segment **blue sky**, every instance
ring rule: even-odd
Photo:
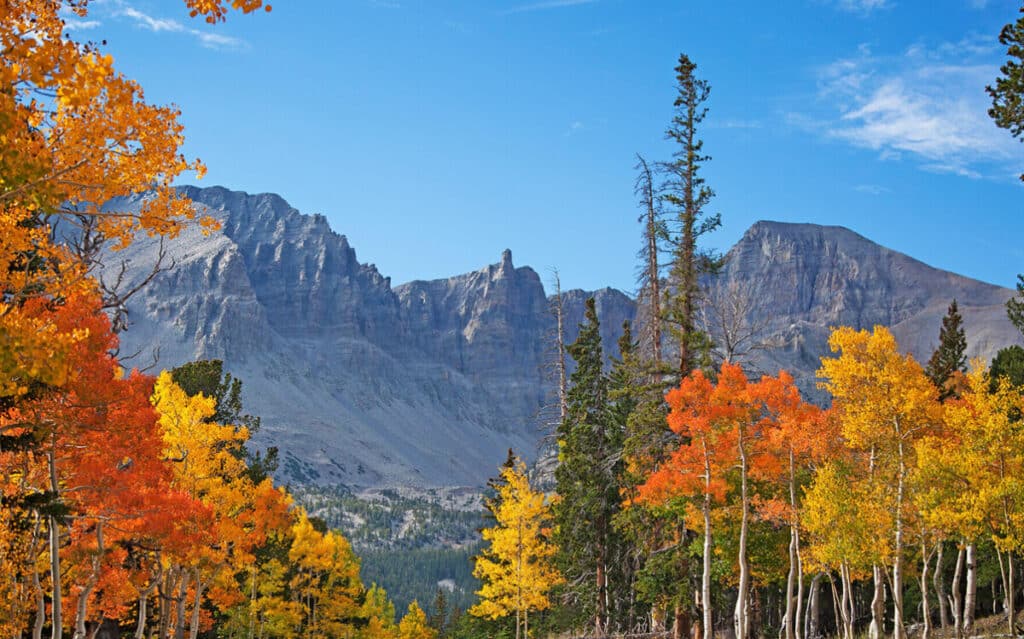
[[[189,18],[179,0],[98,0],[87,18],[68,21],[77,39],[105,40],[121,71],[141,82],[150,101],[180,105],[187,136],[186,153],[204,159],[210,172],[200,183],[254,192],[277,192],[304,213],[323,213],[354,246],[360,261],[373,263],[394,282],[445,277],[493,263],[509,247],[517,265],[530,265],[546,278],[552,266],[560,270],[564,287],[633,289],[640,229],[632,190],[636,152],[658,161],[673,152],[663,133],[671,116],[676,58],[685,51],[713,87],[702,135],[711,157],[704,176],[717,195],[708,209],[722,214],[723,227],[707,239],[708,246],[726,250],[758,219],[842,225],[933,265],[1009,287],[1024,267],[1024,186],[1015,176],[1024,171],[1024,146],[989,122],[984,86],[993,80],[1004,57],[996,39],[1000,27],[1017,17],[1018,0],[791,0],[772,2],[605,0],[278,0],[270,14],[236,15],[214,28]]]

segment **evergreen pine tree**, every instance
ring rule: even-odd
[[[570,604],[583,617],[591,617],[597,634],[603,635],[608,629],[608,603],[609,566],[616,544],[612,518],[619,508],[620,500],[617,478],[621,461],[622,432],[614,428],[609,402],[608,379],[603,370],[603,355],[595,302],[592,297],[586,301],[585,320],[574,343],[567,348],[576,365],[567,396],[567,419],[558,427],[559,463],[555,472],[557,494],[560,498],[555,510],[559,566],[568,583],[566,591]]]
[[[431,613],[428,617],[428,626],[436,630],[439,637],[445,636],[447,630],[449,617],[449,605],[447,596],[443,587],[438,587],[434,599]]]
[[[1021,17],[1015,21],[1005,25],[1001,31],[999,38],[1001,44],[1007,46],[1007,57],[1011,58],[1000,68],[1002,75],[996,79],[995,85],[986,87],[987,91],[992,99],[992,106],[988,113],[997,126],[1010,130],[1012,136],[1024,142],[1024,6],[1020,8]],[[1019,177],[1024,182],[1024,172]]]
[[[947,315],[943,318],[939,336],[939,344],[929,360],[925,369],[926,374],[940,391],[940,399],[944,400],[956,394],[949,384],[955,371],[966,372],[966,339],[961,315],[959,314],[956,300],[954,298],[948,309]]]
[[[711,158],[703,153],[703,142],[696,131],[708,111],[704,105],[710,94],[710,83],[695,76],[696,66],[686,54],[681,54],[676,68],[677,96],[674,102],[675,114],[665,135],[679,145],[671,161],[660,165],[668,180],[661,186],[661,199],[675,215],[677,225],[669,271],[669,285],[663,310],[679,349],[678,372],[681,378],[694,369],[709,365],[709,337],[699,329],[696,322],[700,293],[700,277],[705,274],[718,272],[722,260],[713,254],[698,247],[697,242],[701,236],[720,227],[721,221],[719,214],[707,214],[704,209],[715,194],[700,175],[700,168]]]

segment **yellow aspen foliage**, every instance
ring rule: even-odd
[[[940,436],[925,437],[917,446],[920,492],[918,499],[924,517],[930,526],[968,540],[978,540],[987,534],[1002,551],[1016,552],[1024,546],[1024,431],[1019,420],[1024,411],[1024,396],[1003,377],[993,386],[983,365],[977,360],[966,377],[966,389],[958,400],[949,401],[944,405],[946,431]]]
[[[172,189],[173,181],[185,171],[194,170],[200,178],[205,169],[199,161],[185,158],[180,151],[184,138],[177,107],[148,104],[139,85],[116,71],[112,57],[94,45],[75,42],[65,28],[64,15],[87,16],[90,0],[14,0],[0,3],[0,398],[23,396],[34,383],[61,385],[67,374],[61,354],[73,339],[71,335],[54,335],[51,324],[18,311],[31,298],[49,299],[91,288],[87,264],[65,246],[53,242],[50,231],[58,221],[65,230],[86,226],[116,248],[128,245],[139,232],[172,236],[196,216],[191,202]],[[261,0],[185,0],[186,8],[210,22],[221,21],[231,7],[247,13],[265,6]],[[152,192],[139,208],[102,206],[114,198]],[[210,217],[200,221],[206,228],[216,225]]]
[[[415,599],[409,606],[407,611],[401,620],[398,626],[398,639],[437,639],[438,631],[428,626],[426,615]]]
[[[276,558],[257,564],[253,562],[242,581],[243,588],[250,598],[247,604],[234,607],[228,613],[220,631],[223,637],[237,638],[257,636],[269,639],[297,639],[302,620],[301,605],[289,597],[287,592],[288,578],[288,567]]]
[[[875,564],[889,562],[891,555],[891,541],[889,535],[892,525],[892,517],[884,502],[849,466],[833,462],[820,467],[815,474],[814,481],[805,494],[802,524],[809,534],[811,560],[820,567],[840,571],[844,565],[856,574],[864,574]]]
[[[203,531],[208,535],[207,543],[193,543],[170,555],[170,574],[175,575],[183,592],[189,584],[197,591],[196,601],[204,594],[218,607],[227,608],[239,604],[252,595],[239,587],[238,575],[249,570],[255,561],[253,550],[264,542],[270,533],[287,530],[289,498],[268,479],[255,486],[248,476],[243,447],[249,436],[247,428],[210,421],[215,412],[215,400],[199,394],[190,396],[174,382],[170,373],[164,370],[156,380],[152,401],[157,410],[164,440],[164,456],[174,467],[172,486],[208,508],[213,516]],[[199,614],[194,614],[192,624],[199,624]]]
[[[495,526],[482,530],[483,539],[489,544],[476,559],[474,575],[483,582],[478,594],[480,601],[467,611],[474,616],[495,619],[515,614],[517,619],[517,637],[520,627],[527,627],[527,612],[547,609],[550,605],[548,594],[553,587],[563,583],[563,579],[551,562],[557,548],[549,541],[550,506],[542,492],[532,490],[529,485],[524,464],[518,460],[512,467],[502,467],[501,477],[504,482],[490,506],[496,520]]]
[[[388,598],[384,589],[373,583],[365,594],[365,599],[359,615],[367,622],[360,635],[361,639],[394,639],[397,629],[395,622],[395,610],[394,605]]]
[[[826,380],[821,385],[835,398],[833,407],[841,426],[841,431],[847,445],[867,470],[861,479],[867,482],[867,496],[883,503],[891,512],[891,586],[895,635],[897,639],[904,637],[903,584],[907,530],[917,514],[914,505],[912,476],[917,466],[915,443],[938,430],[941,423],[941,409],[936,388],[912,356],[900,353],[893,334],[883,326],[875,326],[871,332],[844,327],[834,330],[829,339],[830,350],[840,355],[823,359],[818,375]],[[877,608],[872,617],[876,629],[881,625],[881,616]],[[876,590],[882,586],[882,580],[875,574]]]
[[[302,609],[304,632],[302,636],[310,639],[342,637],[354,634],[360,615],[359,597],[363,590],[359,575],[360,565],[347,540],[335,531],[319,531],[303,510],[299,509],[292,530],[292,543],[288,556],[295,572],[290,584],[291,592],[297,597]]]

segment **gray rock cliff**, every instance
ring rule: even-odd
[[[222,226],[208,237],[191,227],[166,245],[175,267],[162,273],[129,304],[130,329],[122,335],[122,353],[140,352],[128,365],[147,366],[154,354],[163,369],[197,358],[219,358],[243,381],[246,409],[264,419],[255,444],[282,448],[282,479],[298,483],[343,484],[352,488],[395,486],[481,486],[503,460],[508,446],[530,459],[536,455],[553,402],[553,315],[539,275],[529,267],[515,267],[509,250],[494,264],[443,280],[415,281],[394,287],[374,266],[360,263],[346,238],[331,231],[324,217],[302,215],[275,194],[250,195],[221,188],[183,187],[183,191]],[[712,293],[732,289],[748,292],[743,320],[759,327],[757,339],[772,348],[751,353],[751,364],[769,372],[782,366],[794,372],[804,389],[814,394],[814,375],[831,326],[845,323],[864,328],[877,323],[891,326],[903,346],[921,358],[931,353],[946,306],[956,296],[964,315],[972,354],[990,357],[998,347],[1018,340],[1001,307],[1012,291],[937,270],[838,227],[760,222],[731,250],[724,274],[707,283]],[[586,297],[595,296],[607,355],[613,356],[623,321],[634,318],[635,303],[620,290],[602,289],[595,292],[567,291],[563,297],[568,341],[574,340]],[[150,270],[159,253],[159,241],[145,237],[107,260],[111,269],[125,259],[139,278]]]

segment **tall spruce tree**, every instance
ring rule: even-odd
[[[711,158],[703,153],[703,141],[699,138],[698,128],[708,112],[705,104],[710,94],[710,83],[696,76],[696,65],[686,54],[681,54],[676,68],[677,96],[674,102],[675,114],[665,135],[678,145],[672,161],[661,164],[661,170],[666,176],[660,195],[662,201],[675,217],[672,257],[669,267],[669,285],[663,310],[678,346],[678,372],[681,378],[695,369],[708,365],[709,338],[697,327],[697,316],[700,293],[700,277],[705,274],[718,272],[722,260],[712,253],[698,248],[698,239],[721,225],[720,215],[706,213],[705,208],[715,194],[700,174],[701,167]]]
[[[646,377],[642,368],[639,353],[639,347],[633,336],[631,322],[625,321],[622,326],[622,334],[618,341],[618,358],[614,359],[608,376],[609,408],[609,421],[618,449],[615,455],[615,481],[620,499],[629,497],[626,493],[627,486],[626,459],[623,448],[629,419],[636,410]],[[618,506],[612,515],[615,542],[609,563],[609,630],[627,632],[636,627],[638,620],[646,615],[647,607],[636,598],[636,583],[644,564],[645,549],[641,544],[633,543],[629,526],[623,526],[624,510]]]
[[[1024,2],[1020,9],[1021,17],[1014,22],[1005,25],[1001,31],[999,38],[1001,44],[1007,47],[1007,57],[1010,58],[1000,69],[1002,75],[996,79],[995,85],[986,87],[987,91],[992,99],[992,106],[988,112],[998,126],[1009,130],[1012,136],[1024,143]],[[1024,182],[1024,172],[1019,177]]]
[[[955,395],[955,391],[951,386],[951,379],[955,371],[966,372],[966,340],[962,318],[958,311],[957,303],[954,298],[949,307],[946,315],[943,319],[939,334],[939,344],[929,360],[925,369],[927,375],[939,390],[940,400],[944,401]]]
[[[576,364],[567,396],[567,419],[558,427],[559,463],[555,471],[556,489],[560,499],[555,508],[559,567],[567,582],[566,590],[567,602],[584,618],[591,617],[597,635],[602,635],[608,630],[609,566],[617,542],[611,520],[619,508],[618,468],[621,461],[622,432],[613,427],[609,402],[608,379],[604,371],[599,323],[594,298],[586,301],[585,317],[575,342],[566,348]]]

